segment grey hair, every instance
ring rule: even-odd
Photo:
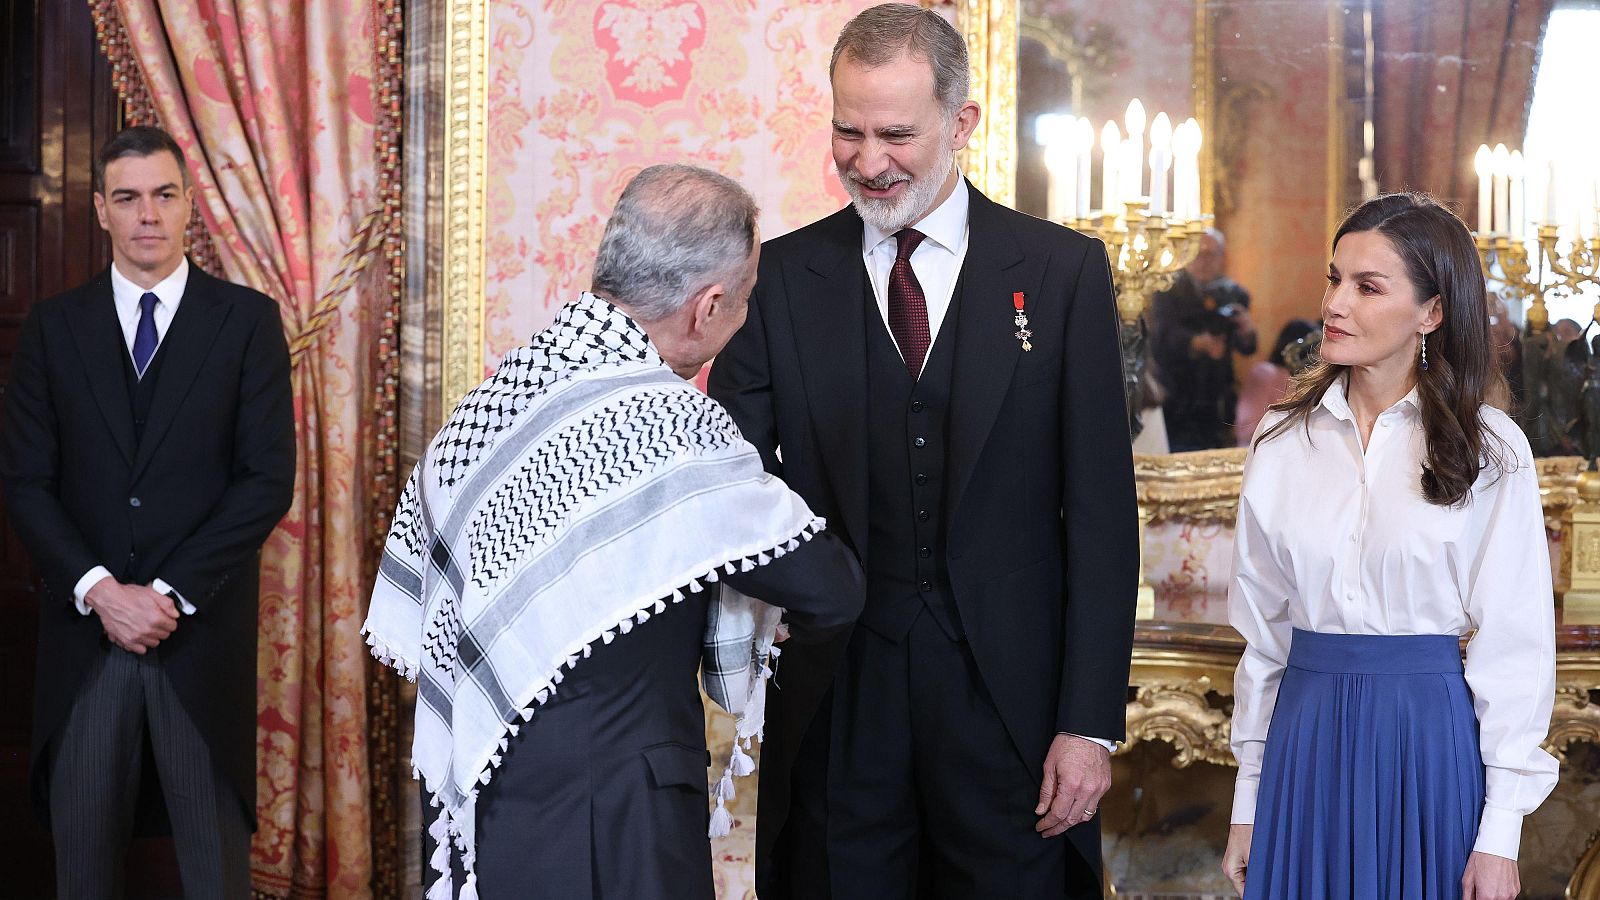
[[[969,98],[970,82],[968,50],[960,33],[936,12],[909,3],[889,2],[866,9],[845,25],[834,45],[829,70],[830,80],[840,60],[847,56],[868,69],[893,63],[903,52],[928,62],[934,76],[934,93],[947,119],[952,117]]]
[[[719,173],[694,166],[673,164],[651,166],[641,171],[626,185],[607,223],[595,260],[592,290],[607,295],[639,321],[649,323],[669,317],[700,291],[717,283],[730,285],[738,281],[754,245],[759,210],[754,199],[743,187]]]

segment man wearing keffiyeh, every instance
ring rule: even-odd
[[[423,814],[433,840],[427,897],[713,898],[706,795],[708,758],[696,674],[705,653],[707,691],[743,716],[741,734],[758,733],[763,660],[779,616],[754,595],[781,609],[799,639],[838,632],[858,614],[862,575],[852,554],[784,483],[771,476],[721,407],[687,383],[743,323],[760,253],[754,200],[740,186],[715,173],[683,165],[645,168],[623,191],[597,252],[593,285],[461,402],[418,464],[396,509],[365,629],[373,653],[419,684],[413,762],[431,805]],[[726,778],[718,785],[718,828],[726,827]]]

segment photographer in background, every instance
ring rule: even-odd
[[[1176,278],[1171,289],[1154,295],[1151,302],[1151,345],[1157,376],[1166,394],[1164,413],[1171,451],[1176,452],[1234,446],[1232,426],[1237,404],[1233,354],[1252,355],[1257,349],[1257,336],[1249,311],[1250,298],[1244,288],[1224,275],[1225,241],[1222,233],[1212,228],[1205,233],[1195,259]]]

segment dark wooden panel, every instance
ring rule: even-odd
[[[39,209],[36,203],[0,203],[0,355],[9,355],[14,339],[13,330],[19,327],[28,307],[38,296],[38,241]]]
[[[118,117],[108,67],[99,52],[89,4],[83,0],[0,0],[0,408],[18,327],[30,304],[86,281],[109,262],[109,247],[93,213],[90,182],[93,155],[114,129]],[[0,525],[0,812],[6,820],[0,845],[0,898],[53,896],[53,854],[48,833],[30,813],[27,782],[39,597],[32,569],[14,533]]]
[[[0,0],[0,168],[33,172],[39,168],[39,58],[38,25],[35,3],[53,0]]]

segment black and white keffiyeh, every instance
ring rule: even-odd
[[[641,327],[606,301],[585,293],[529,344],[509,354],[492,377],[467,395],[429,447],[405,487],[389,533],[364,632],[375,656],[418,683],[413,766],[439,809],[429,829],[439,846],[430,864],[439,874],[427,893],[429,900],[454,896],[449,857],[457,852],[466,874],[458,896],[475,899],[475,801],[512,737],[596,646],[611,643],[724,574],[750,570],[797,547],[825,527],[800,498],[763,470],[759,458],[720,405],[674,374],[658,356]],[[709,695],[740,717],[738,732],[746,747],[759,732],[768,656],[781,611],[727,589],[709,617],[703,677]],[[727,772],[717,787],[713,831],[727,831],[731,776],[753,767],[736,742]]]

